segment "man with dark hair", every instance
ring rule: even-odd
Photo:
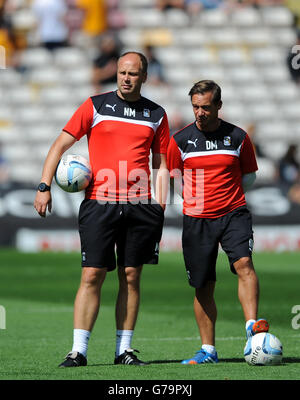
[[[195,356],[182,362],[184,364],[199,364],[219,361],[215,347],[215,327],[217,312],[214,296],[216,276],[216,265],[219,243],[227,254],[232,272],[238,275],[238,296],[245,316],[247,337],[259,332],[268,331],[268,322],[264,320],[257,320],[259,289],[258,279],[252,261],[253,232],[251,216],[247,208],[244,193],[254,183],[257,166],[253,146],[247,134],[242,129],[219,118],[218,113],[222,106],[221,89],[214,81],[198,81],[189,92],[196,121],[173,135],[169,144],[167,158],[171,177],[183,180],[183,232],[182,241],[185,264],[190,285],[195,288],[194,311],[202,342],[202,346]]]
[[[218,105],[221,101],[221,89],[218,84],[217,85],[214,81],[208,80],[203,80],[194,84],[192,88],[190,89],[189,94],[192,100],[193,95],[198,94],[204,95],[206,93],[210,92],[212,95],[212,102]]]
[[[88,138],[89,154],[93,177],[79,210],[79,230],[81,242],[82,266],[81,282],[75,299],[74,314],[73,348],[59,367],[87,366],[87,351],[89,338],[98,314],[100,303],[100,292],[107,272],[114,270],[118,264],[119,289],[116,306],[116,343],[115,364],[145,365],[143,361],[139,360],[130,346],[138,314],[140,294],[140,280],[143,264],[158,264],[158,247],[161,237],[163,223],[166,191],[163,176],[167,172],[166,155],[169,138],[169,129],[167,117],[163,108],[155,103],[141,96],[141,88],[147,77],[147,61],[141,53],[129,52],[119,57],[117,73],[117,90],[88,98],[76,111],[50,149],[45,162],[41,180],[34,205],[39,214],[45,218],[47,209],[51,212],[51,197],[50,186],[60,157],[78,140],[86,134]],[[152,169],[158,171],[154,186],[156,201],[151,199],[149,157],[152,151]],[[116,245],[117,263],[115,254]]]

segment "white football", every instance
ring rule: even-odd
[[[89,184],[91,180],[92,174],[90,165],[87,159],[80,155],[66,155],[61,158],[57,166],[55,174],[55,180],[58,186],[65,191],[73,193],[81,191],[85,189]]]
[[[283,349],[282,344],[277,337],[270,333],[258,333],[248,339],[246,345],[244,349],[244,356],[247,363],[251,365],[277,365],[281,363],[282,359]]]

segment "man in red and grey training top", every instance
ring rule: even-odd
[[[183,180],[183,232],[182,241],[185,264],[190,285],[195,288],[194,311],[202,342],[202,346],[195,356],[181,362],[185,364],[199,364],[219,361],[215,347],[215,327],[217,312],[214,296],[216,276],[216,263],[219,243],[227,254],[231,269],[238,277],[238,295],[245,316],[247,337],[259,332],[268,331],[268,322],[262,319],[257,320],[259,290],[258,279],[252,261],[253,236],[251,215],[247,207],[244,193],[255,181],[257,165],[252,144],[247,134],[242,129],[219,118],[218,114],[222,106],[221,89],[214,81],[204,80],[196,83],[189,92],[196,121],[173,135],[170,141],[167,154],[168,166],[171,176],[177,180]]]
[[[119,289],[116,306],[116,341],[115,364],[143,365],[146,363],[138,359],[131,347],[131,343],[138,313],[140,293],[140,280],[143,264],[158,264],[158,249],[163,227],[166,190],[163,177],[167,171],[166,156],[169,139],[169,128],[166,113],[161,106],[141,96],[140,90],[147,77],[147,60],[143,54],[135,52],[128,52],[119,57],[117,75],[117,90],[88,98],[76,111],[50,149],[44,165],[41,182],[39,186],[34,205],[40,216],[46,216],[47,209],[51,212],[51,201],[50,186],[61,155],[86,134],[88,142],[90,163],[92,168],[93,177],[79,211],[79,230],[81,242],[82,266],[82,274],[80,286],[75,300],[74,313],[73,347],[59,367],[87,366],[87,352],[89,338],[99,310],[101,288],[107,272],[113,270],[118,264]],[[151,199],[149,158],[152,152],[152,168],[159,172],[154,176],[155,200]],[[116,245],[117,261],[115,256]]]

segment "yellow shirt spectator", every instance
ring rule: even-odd
[[[85,33],[92,36],[96,36],[101,34],[107,30],[107,15],[106,4],[105,0],[77,0],[77,6],[84,10],[85,14],[83,20],[83,26],[82,28]]]
[[[297,28],[299,29],[300,27],[300,1],[298,0],[285,0],[284,3],[285,6],[294,14],[295,18],[295,23]]]

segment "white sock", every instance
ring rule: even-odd
[[[132,330],[117,330],[116,333],[116,357],[117,357],[125,352],[125,350],[130,349],[131,347],[131,343],[134,331]]]
[[[202,347],[202,349],[208,352],[209,353],[214,355],[216,352],[215,346],[206,344],[203,344]]]
[[[80,329],[74,329],[73,332],[73,344],[72,351],[76,351],[81,353],[82,354],[86,357],[87,356],[88,344],[91,332],[86,330]]]
[[[250,324],[254,322],[255,322],[257,321],[253,319],[249,319],[251,320],[246,321],[246,326],[245,324],[246,330],[247,330]]]

